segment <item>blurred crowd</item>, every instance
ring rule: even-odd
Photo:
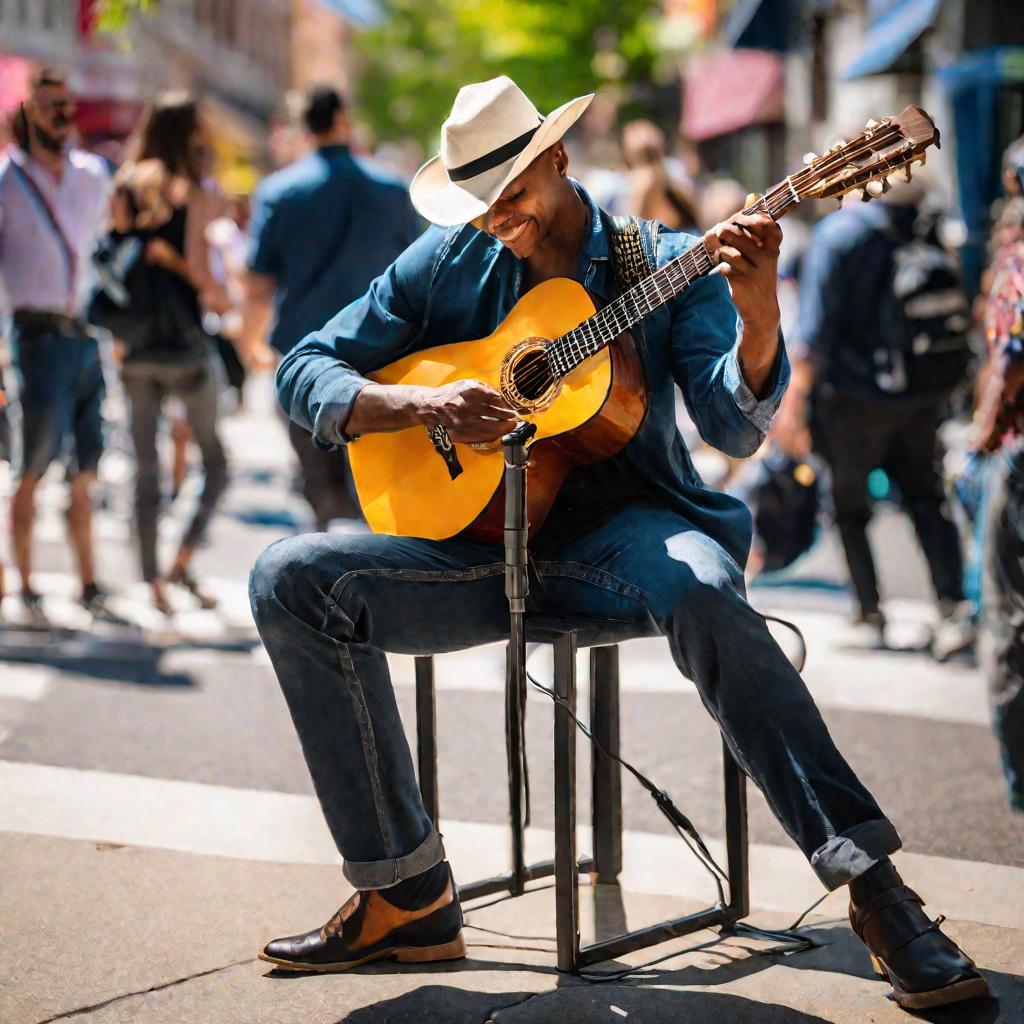
[[[202,104],[186,94],[165,94],[150,108],[124,152],[89,153],[73,146],[75,104],[60,68],[40,69],[12,125],[12,141],[0,165],[0,276],[6,301],[0,455],[10,463],[13,574],[0,558],[0,592],[44,622],[43,597],[33,586],[32,559],[37,487],[46,474],[64,472],[68,488],[67,534],[79,569],[81,602],[97,617],[111,614],[94,569],[91,490],[112,437],[134,456],[133,524],[142,575],[156,608],[170,615],[172,587],[205,609],[215,604],[192,567],[231,474],[218,424],[244,403],[246,376],[271,370],[285,352],[365,293],[370,284],[423,229],[407,197],[409,161],[401,150],[364,153],[343,97],[330,86],[309,89],[302,108],[305,150],[261,182],[252,195],[226,193],[216,186]],[[794,379],[771,433],[759,456],[742,464],[704,448],[680,401],[678,421],[704,480],[743,495],[755,516],[756,536],[748,576],[786,571],[812,548],[825,521],[835,525],[849,569],[857,626],[875,643],[885,644],[887,624],[867,527],[878,501],[898,503],[911,519],[935,587],[936,621],[930,651],[941,660],[974,650],[979,633],[1013,805],[1024,808],[1024,443],[1021,439],[1024,330],[1024,146],[1021,140],[1005,154],[1005,197],[994,211],[989,264],[979,296],[965,294],[945,214],[933,205],[925,179],[896,184],[876,204],[853,198],[818,222],[787,221],[778,290]],[[706,174],[656,123],[636,119],[589,150],[570,148],[571,171],[610,213],[647,218],[698,235],[746,205],[746,190],[736,181]],[[296,455],[296,478],[320,531],[338,519],[361,520],[343,450],[321,451],[307,432],[280,417]],[[204,481],[169,563],[158,563],[158,526],[195,462]]]

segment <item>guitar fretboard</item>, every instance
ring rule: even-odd
[[[563,377],[609,344],[622,333],[680,294],[695,281],[711,272],[715,265],[701,240],[684,253],[670,261],[604,307],[577,327],[549,343],[546,350],[547,360],[556,379]],[[767,213],[776,220],[800,201],[798,190],[788,177],[745,209],[743,214]]]

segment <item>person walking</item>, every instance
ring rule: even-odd
[[[122,362],[122,380],[130,408],[130,428],[136,459],[135,510],[143,579],[151,586],[155,606],[166,615],[172,611],[164,583],[182,585],[207,609],[216,602],[201,590],[191,571],[191,563],[227,483],[227,461],[217,432],[218,380],[208,337],[201,325],[201,300],[223,309],[222,291],[210,273],[205,229],[218,212],[216,198],[203,183],[205,137],[197,102],[187,94],[171,93],[158,99],[141,126],[134,155],[117,174],[111,214],[115,238],[135,237],[142,245],[151,293],[157,297],[149,317],[134,328]],[[179,400],[202,459],[205,484],[168,573],[162,578],[158,568],[157,547],[161,491],[157,436],[163,401],[172,395]]]
[[[916,184],[896,186],[881,203],[848,203],[816,225],[804,259],[800,296],[800,330],[809,361],[793,375],[805,401],[810,397],[813,444],[830,466],[836,520],[857,603],[856,621],[871,628],[883,644],[886,620],[881,610],[876,569],[866,530],[871,514],[866,478],[877,467],[883,468],[898,487],[902,505],[911,518],[929,568],[939,607],[939,622],[932,634],[932,653],[941,660],[971,645],[974,632],[963,588],[963,565],[958,531],[947,509],[940,471],[938,434],[951,392],[966,368],[968,311],[965,297],[946,261],[952,259],[931,240],[915,237],[922,194]],[[934,289],[910,295],[902,290],[910,266]],[[912,323],[906,316],[915,309],[940,313]]]
[[[17,485],[12,502],[13,544],[22,600],[34,618],[43,616],[40,594],[33,589],[31,577],[35,498],[40,479],[53,461],[69,453],[70,498],[67,513],[68,538],[76,558],[81,587],[80,602],[96,614],[104,613],[102,594],[96,582],[93,552],[91,488],[103,448],[101,405],[105,391],[98,344],[81,317],[83,293],[91,255],[106,214],[111,179],[102,160],[70,146],[75,107],[62,70],[43,67],[31,79],[29,97],[16,113],[15,139],[0,163],[0,278],[13,314],[12,361],[20,409],[15,449]]]
[[[241,346],[251,365],[271,366],[275,360],[269,345],[281,356],[367,290],[368,286],[420,233],[420,224],[404,186],[356,160],[349,149],[350,126],[343,98],[332,86],[317,85],[308,92],[303,118],[316,147],[313,151],[264,180],[254,194]],[[347,457],[343,450],[328,452],[316,446],[309,432],[289,421],[289,436],[303,472],[303,492],[314,512],[317,529],[322,532],[333,518],[362,518],[350,490]]]
[[[985,301],[984,320],[988,354],[979,376],[973,447],[979,458],[986,458],[987,466],[981,471],[984,493],[982,504],[982,664],[987,679],[994,728],[1001,753],[1009,805],[1015,811],[1024,813],[1024,242],[1024,147],[1019,143],[1005,155],[1013,176],[1007,175],[1008,199],[993,234],[997,244],[990,268],[990,289]]]
[[[629,190],[625,213],[647,219],[658,220],[668,228],[696,233],[698,217],[696,192],[678,163],[667,158],[665,133],[648,119],[637,119],[626,123],[622,133],[622,149],[628,172]]]

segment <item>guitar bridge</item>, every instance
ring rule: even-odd
[[[454,481],[463,471],[455,446],[446,428],[439,424],[427,428],[427,434],[435,450],[445,462],[450,478]]]

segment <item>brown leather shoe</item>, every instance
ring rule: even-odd
[[[322,928],[301,935],[277,939],[267,944],[258,957],[284,970],[327,973],[345,971],[376,960],[392,957],[399,962],[420,963],[456,959],[465,956],[466,948],[462,932],[462,915],[458,895],[450,878],[445,890],[432,904],[419,910],[405,910],[388,903],[385,890],[357,891]]]
[[[977,971],[972,960],[950,939],[939,930],[942,918],[931,921],[924,912],[922,899],[902,882],[895,870],[890,868],[894,885],[877,893],[859,906],[850,901],[850,920],[853,930],[868,947],[875,972],[890,982],[896,1002],[904,1009],[915,1010],[931,1008],[990,994],[987,982]]]

